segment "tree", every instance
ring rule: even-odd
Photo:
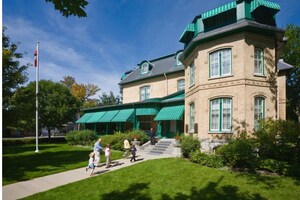
[[[59,82],[61,83],[71,90],[72,86],[72,85],[76,83],[75,80],[75,78],[70,76],[65,76],[62,78],[64,79]]]
[[[109,95],[108,95],[104,92],[103,91],[102,96],[99,96],[100,100],[100,106],[102,106],[115,105],[119,103],[119,99],[118,95],[116,98],[114,95],[112,91],[111,90]]]
[[[94,107],[98,104],[96,99],[92,99],[91,97],[95,95],[100,89],[99,87],[95,85],[90,83],[86,84],[80,84],[76,82],[74,77],[69,76],[65,76],[60,82],[64,85],[68,87],[70,90],[72,95],[76,97],[80,102],[81,107],[87,108],[88,107]]]
[[[30,64],[20,66],[20,62],[17,60],[23,57],[22,53],[17,53],[18,44],[11,42],[9,36],[5,35],[6,27],[3,27],[2,36],[2,90],[3,94],[2,105],[2,110],[4,118],[3,119],[3,126],[6,127],[10,122],[11,116],[12,114],[10,108],[10,101],[13,95],[18,88],[28,80],[27,73],[27,69]]]
[[[39,92],[38,96],[39,104],[39,128],[47,128],[50,139],[50,131],[55,128],[61,129],[62,125],[74,119],[79,108],[79,103],[75,97],[70,94],[70,90],[66,87],[60,83],[56,83],[49,80],[40,80],[39,83]],[[31,130],[35,128],[35,82],[31,82],[25,87],[18,89],[12,100],[13,110],[15,113],[15,126],[23,129],[27,129]]]
[[[293,120],[300,122],[300,27],[295,25],[288,25],[286,28],[285,36],[289,39],[283,49],[282,56],[285,62],[286,62],[294,66],[294,68],[289,71],[287,75],[287,118]]]
[[[46,0],[44,1],[49,2],[53,4],[55,9],[56,10],[60,11],[61,14],[66,17],[72,15],[80,17],[86,17],[87,15],[85,11],[84,10],[85,8],[88,4],[87,0]]]

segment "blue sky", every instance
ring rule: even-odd
[[[6,33],[13,42],[19,42],[18,51],[24,54],[21,63],[33,63],[33,52],[36,46],[36,41],[40,41],[40,79],[59,81],[65,76],[73,76],[78,83],[91,83],[99,86],[101,90],[97,96],[103,92],[113,91],[116,96],[120,93],[118,83],[122,74],[126,71],[132,69],[143,60],[149,60],[173,53],[183,48],[179,39],[187,24],[191,22],[195,16],[204,12],[232,1],[232,0],[115,0],[90,0],[86,8],[87,18],[70,17],[66,18],[54,9],[53,5],[42,0],[2,0],[2,22],[7,28]],[[288,24],[300,25],[300,5],[299,0],[272,0],[280,4],[281,10],[277,15],[277,26],[283,28]],[[31,66],[28,70],[30,82],[35,80],[35,68]]]

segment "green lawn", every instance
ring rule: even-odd
[[[27,180],[60,172],[75,169],[86,166],[89,158],[88,154],[92,151],[92,148],[86,148],[71,146],[67,144],[39,144],[39,152],[35,154],[35,144],[17,145],[7,146],[3,146],[3,179],[2,184],[5,185],[21,181]],[[112,159],[118,159],[122,156],[122,152],[112,152]],[[102,161],[106,160],[105,159],[102,153],[101,160]]]
[[[168,159],[150,160],[134,165],[104,174],[73,183],[31,196],[25,199],[39,199],[43,200],[48,199],[57,199],[61,197],[64,199],[79,199],[132,200],[185,200],[189,199],[194,200],[207,199],[211,200],[214,199],[233,200],[237,199],[242,200],[262,200],[266,199],[279,200],[291,200],[298,199],[300,194],[300,180],[285,177],[275,176],[264,176],[242,173],[232,173],[226,170],[214,169],[200,166],[183,159],[177,158],[170,158]]]

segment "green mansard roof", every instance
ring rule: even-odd
[[[275,14],[280,10],[279,4],[272,2],[264,0],[236,0],[203,13],[195,18],[190,25],[189,23],[180,37],[180,42],[184,43],[186,47],[191,40],[195,37],[200,33],[205,33],[213,30],[239,21],[245,19],[252,20],[267,25],[276,26]]]

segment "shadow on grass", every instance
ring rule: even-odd
[[[51,171],[59,172],[63,171],[68,166],[75,165],[75,168],[81,166],[78,164],[87,161],[88,157],[89,149],[85,150],[75,150],[69,151],[49,152],[35,153],[27,155],[3,155],[3,184],[11,183],[21,181],[28,180],[32,178],[52,174]],[[28,175],[28,173],[34,173],[39,174],[38,176]]]
[[[136,183],[129,185],[128,188],[122,191],[113,191],[109,193],[105,194],[104,193],[100,199],[107,200],[119,200],[117,199],[124,200],[133,200],[131,199],[138,200],[151,200],[150,196],[146,194],[146,193],[142,191],[145,190],[149,189],[149,184],[147,183]]]
[[[197,189],[196,187],[192,187],[189,195],[184,194],[180,193],[176,193],[176,194],[173,198],[168,195],[164,194],[163,194],[161,199],[164,200],[184,200],[188,199],[193,200],[220,200],[218,199],[227,200],[237,199],[242,200],[265,200],[267,199],[261,196],[261,195],[257,193],[253,194],[249,194],[248,192],[239,192],[239,188],[235,186],[229,185],[218,187],[219,183],[221,182],[224,177],[225,176],[221,176],[218,181],[214,182],[208,182],[207,186],[203,188]]]
[[[204,188],[200,188],[192,187],[189,195],[178,192],[172,197],[168,194],[162,194],[160,199],[165,200],[200,200],[198,199],[205,200],[220,200],[218,199],[227,200],[231,200],[235,199],[244,200],[267,200],[258,193],[250,194],[247,192],[239,192],[239,188],[236,186],[229,185],[218,187],[218,186],[224,177],[225,176],[221,176],[218,181],[214,182],[209,182]],[[103,195],[100,199],[107,200],[116,200],[114,199],[131,200],[133,199],[138,200],[149,200],[154,198],[146,191],[150,189],[148,183],[136,183],[128,186],[128,188],[122,191],[114,191]]]
[[[31,145],[25,144],[23,145],[18,145],[4,146],[3,149],[3,154],[18,154],[27,153],[32,151],[34,153],[36,149],[36,148],[35,144],[29,144]],[[53,144],[49,144],[46,146],[41,146],[41,144],[38,148],[40,152],[41,151],[48,149],[59,147],[59,145]]]

